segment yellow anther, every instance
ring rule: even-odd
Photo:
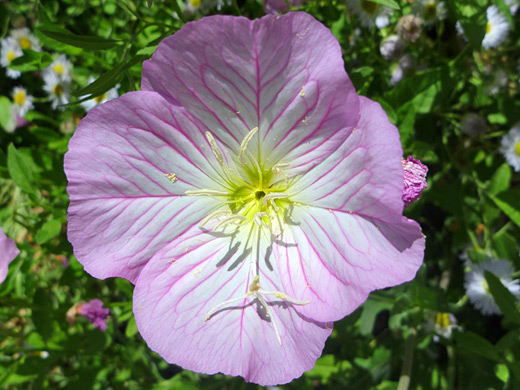
[[[276,295],[274,296],[280,299],[284,300],[288,297],[283,293],[279,292],[277,292],[273,295]]]
[[[171,173],[169,174],[165,174],[166,178],[170,180],[173,183],[175,183],[178,179],[176,175],[177,174]]]
[[[249,132],[244,138],[240,146],[240,148],[238,156],[240,160],[241,162],[242,160],[242,156],[245,151],[246,151],[248,143],[258,130],[258,127],[256,127],[249,131]]]
[[[249,289],[249,293],[252,293],[260,290],[259,277],[260,276],[256,275],[253,280],[250,284]]]
[[[213,152],[217,160],[222,167],[224,162],[222,153],[221,152],[212,134],[208,131],[206,131],[206,137],[211,146]]]
[[[299,95],[301,97],[305,97],[304,86],[302,86],[301,91]]]

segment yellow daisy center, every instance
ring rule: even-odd
[[[59,97],[64,93],[63,88],[60,84],[56,84],[53,89],[53,93],[57,96]]]
[[[516,144],[515,148],[515,152],[520,158],[520,142],[519,140]]]
[[[104,99],[105,101],[106,95],[107,97],[106,93],[103,93],[103,94],[96,97],[94,97],[94,99],[97,103],[101,103]]]
[[[23,37],[19,39],[19,43],[21,48],[24,49],[30,49],[32,45],[31,44],[30,40],[26,37]]]
[[[21,90],[23,91],[19,91],[14,94],[13,99],[16,105],[22,106],[25,103],[26,99],[26,95],[25,91]]]
[[[7,59],[9,63],[13,61],[16,57],[15,52],[12,50],[8,50],[7,55]]]
[[[484,279],[483,282],[483,287],[487,295],[488,295],[492,296],[491,292],[489,288],[489,284],[488,284],[487,280]]]
[[[63,65],[59,64],[58,64],[56,65],[55,65],[53,69],[54,69],[54,72],[60,75],[62,75],[65,70],[65,67]]]
[[[202,0],[190,0],[190,4],[194,7],[197,8],[201,6]]]
[[[377,4],[373,2],[366,0],[362,0],[361,2],[361,6],[364,11],[370,14],[374,14],[375,13],[377,8]]]
[[[488,21],[487,23],[486,30],[486,34],[488,34],[492,29],[492,23]]]

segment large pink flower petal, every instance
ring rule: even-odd
[[[371,291],[400,284],[413,279],[423,260],[425,240],[418,223],[401,216],[399,222],[390,223],[336,210],[329,210],[313,207],[298,207],[293,210],[291,217],[297,224],[287,226],[284,246],[278,245],[274,251],[284,288],[287,295],[310,301],[308,305],[302,306],[300,310],[304,315],[320,321],[334,321],[342,318],[353,311],[364,302]]]
[[[329,209],[346,211],[396,222],[400,221],[403,208],[402,196],[404,185],[403,169],[401,164],[402,152],[398,131],[389,121],[384,111],[379,104],[361,96],[361,117],[354,131],[337,150],[306,174],[290,190],[295,201]]]
[[[340,46],[329,30],[310,15],[298,12],[276,17],[272,15],[254,21],[230,16],[213,16],[189,23],[172,36],[162,41],[151,59],[143,64],[142,89],[157,91],[174,103],[185,107],[226,145],[236,153],[243,138],[252,129],[259,126],[259,136],[250,142],[250,150],[256,150],[265,164],[275,164],[281,159],[303,170],[317,163],[340,145],[358,121],[359,103],[358,98],[344,68]]]
[[[251,282],[250,260],[258,248],[243,249],[249,234],[240,234],[233,238],[222,233],[208,233],[199,228],[194,228],[179,237],[166,249],[157,254],[144,268],[137,282],[134,294],[134,312],[139,330],[150,347],[168,361],[188,369],[210,374],[219,372],[242,376],[247,380],[266,386],[288,382],[314,366],[331,331],[331,326],[308,319],[300,313],[301,306],[294,306],[273,296],[265,296],[279,330],[282,346],[278,343],[273,324],[257,300],[242,299],[224,306],[205,322],[209,311],[222,302],[243,296]],[[261,260],[260,275],[261,289],[273,291],[282,289],[278,270],[265,244],[261,244],[257,251]]]
[[[176,237],[198,222],[217,205],[216,201],[208,197],[202,198],[184,196],[185,191],[200,188],[219,189],[218,164],[204,135],[182,108],[172,106],[158,94],[151,92],[132,92],[91,110],[79,125],[69,144],[69,151],[65,157],[65,169],[69,183],[68,237],[74,248],[75,255],[89,273],[98,278],[120,276],[134,282],[145,263],[158,251]],[[172,173],[177,174],[177,181],[173,183],[164,175]]]
[[[0,227],[0,285],[6,278],[8,270],[8,266],[20,252],[16,245],[15,241],[7,237]]]

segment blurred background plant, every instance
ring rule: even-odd
[[[420,222],[427,239],[425,262],[415,280],[405,285],[372,293],[364,305],[336,325],[315,368],[282,388],[307,389],[520,389],[520,315],[518,298],[520,269],[520,127],[519,73],[520,63],[519,3],[513,0],[386,0],[308,1],[212,0],[168,1],[92,0],[0,1],[0,226],[8,236],[15,239],[21,254],[11,263],[6,281],[0,285],[0,389],[171,389],[258,388],[238,378],[200,375],[168,364],[148,349],[138,334],[131,308],[132,285],[123,279],[96,280],[84,272],[66,238],[67,181],[63,172],[63,156],[76,125],[89,109],[128,91],[139,89],[142,61],[150,57],[159,42],[190,21],[210,14],[228,14],[256,18],[268,12],[285,12],[292,3],[293,9],[308,12],[329,27],[343,48],[345,67],[359,93],[379,101],[400,132],[405,156],[411,155],[429,166],[428,189],[405,213]]]

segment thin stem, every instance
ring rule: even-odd
[[[408,390],[410,384],[411,374],[413,363],[413,357],[415,344],[416,332],[414,328],[410,328],[408,338],[406,342],[405,349],[405,353],[400,377],[398,386],[398,390]]]

